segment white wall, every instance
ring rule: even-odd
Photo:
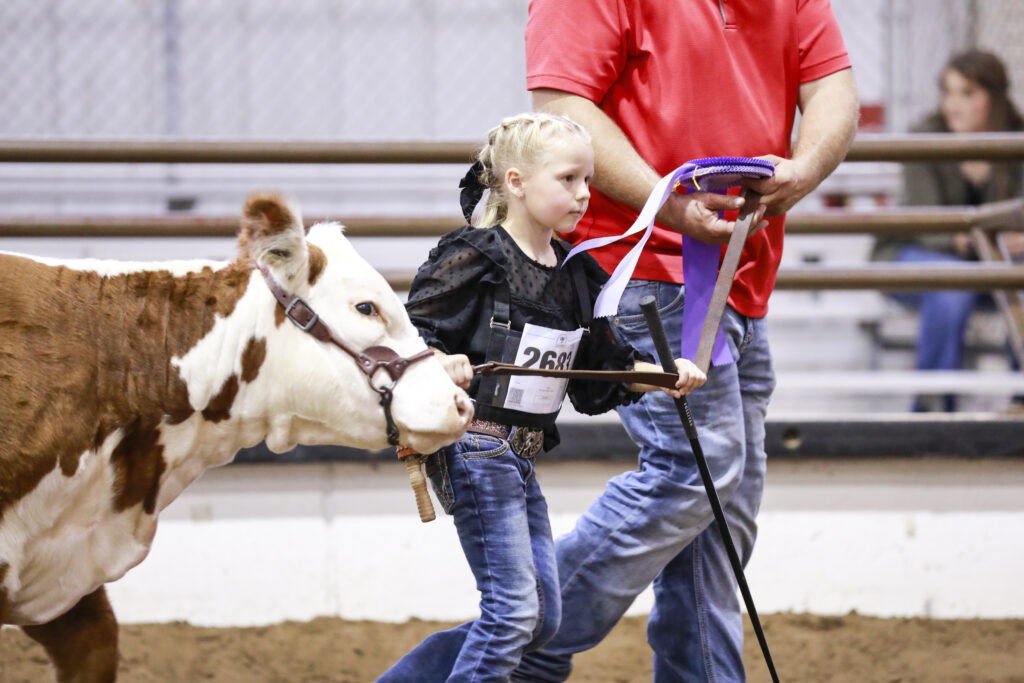
[[[373,464],[245,465],[211,470],[165,511],[149,558],[108,589],[120,619],[125,622],[187,621],[207,625],[252,625],[324,615],[386,621],[469,618],[476,615],[477,595],[450,520],[442,514],[432,524],[419,523],[404,470],[396,461]],[[757,549],[746,574],[759,612],[857,613],[884,616],[975,617],[1024,617],[1024,594],[1016,588],[1024,559],[1024,461],[878,460],[847,462],[779,460],[771,463]],[[556,535],[568,529],[609,477],[629,466],[625,463],[567,464],[550,459],[541,462],[537,473],[547,495]],[[632,614],[647,613],[652,599],[648,592],[630,609]]]

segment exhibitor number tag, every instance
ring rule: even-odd
[[[584,329],[569,331],[552,329],[526,323],[523,330],[515,361],[517,366],[564,370],[571,369]],[[555,413],[560,407],[567,388],[568,379],[525,376],[511,376],[509,383],[504,408],[539,414]]]

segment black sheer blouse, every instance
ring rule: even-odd
[[[474,365],[484,362],[493,310],[495,288],[507,282],[510,296],[512,329],[521,330],[526,323],[566,329],[567,322],[580,327],[580,307],[569,268],[545,266],[529,258],[501,226],[485,229],[464,226],[442,237],[414,278],[406,306],[412,320],[427,344],[449,354],[464,353]],[[637,359],[649,360],[646,355],[617,343],[606,319],[594,319],[589,323],[590,333],[583,336],[574,366],[579,368],[617,370],[630,369]],[[585,414],[598,414],[639,399],[643,394],[629,391],[624,383],[570,380],[567,393],[576,410]],[[587,300],[591,309],[607,275],[589,254],[583,253],[573,257],[581,261],[588,290]],[[570,249],[564,242],[552,240],[559,266]],[[553,426],[546,432],[553,445],[558,441]],[[480,381],[476,378],[470,388],[470,395],[475,396]]]

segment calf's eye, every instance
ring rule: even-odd
[[[378,316],[379,313],[375,305],[371,302],[361,302],[355,305],[356,310],[363,315],[372,316]]]

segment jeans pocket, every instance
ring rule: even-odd
[[[685,295],[685,288],[681,285],[639,280],[633,280],[627,286],[622,298],[618,304],[618,311],[612,319],[612,330],[618,342],[638,348],[649,346],[650,332],[647,328],[647,319],[640,308],[640,303],[646,295],[653,296],[657,302],[658,315],[668,327],[670,319],[681,317]]]
[[[473,433],[465,435],[460,443],[462,447],[458,448],[458,455],[466,461],[489,459],[499,457],[510,450],[508,442],[495,436]]]
[[[450,477],[446,459],[446,448],[427,457],[425,463],[425,470],[437,498],[445,513],[450,515],[454,506],[455,501],[454,492]]]

